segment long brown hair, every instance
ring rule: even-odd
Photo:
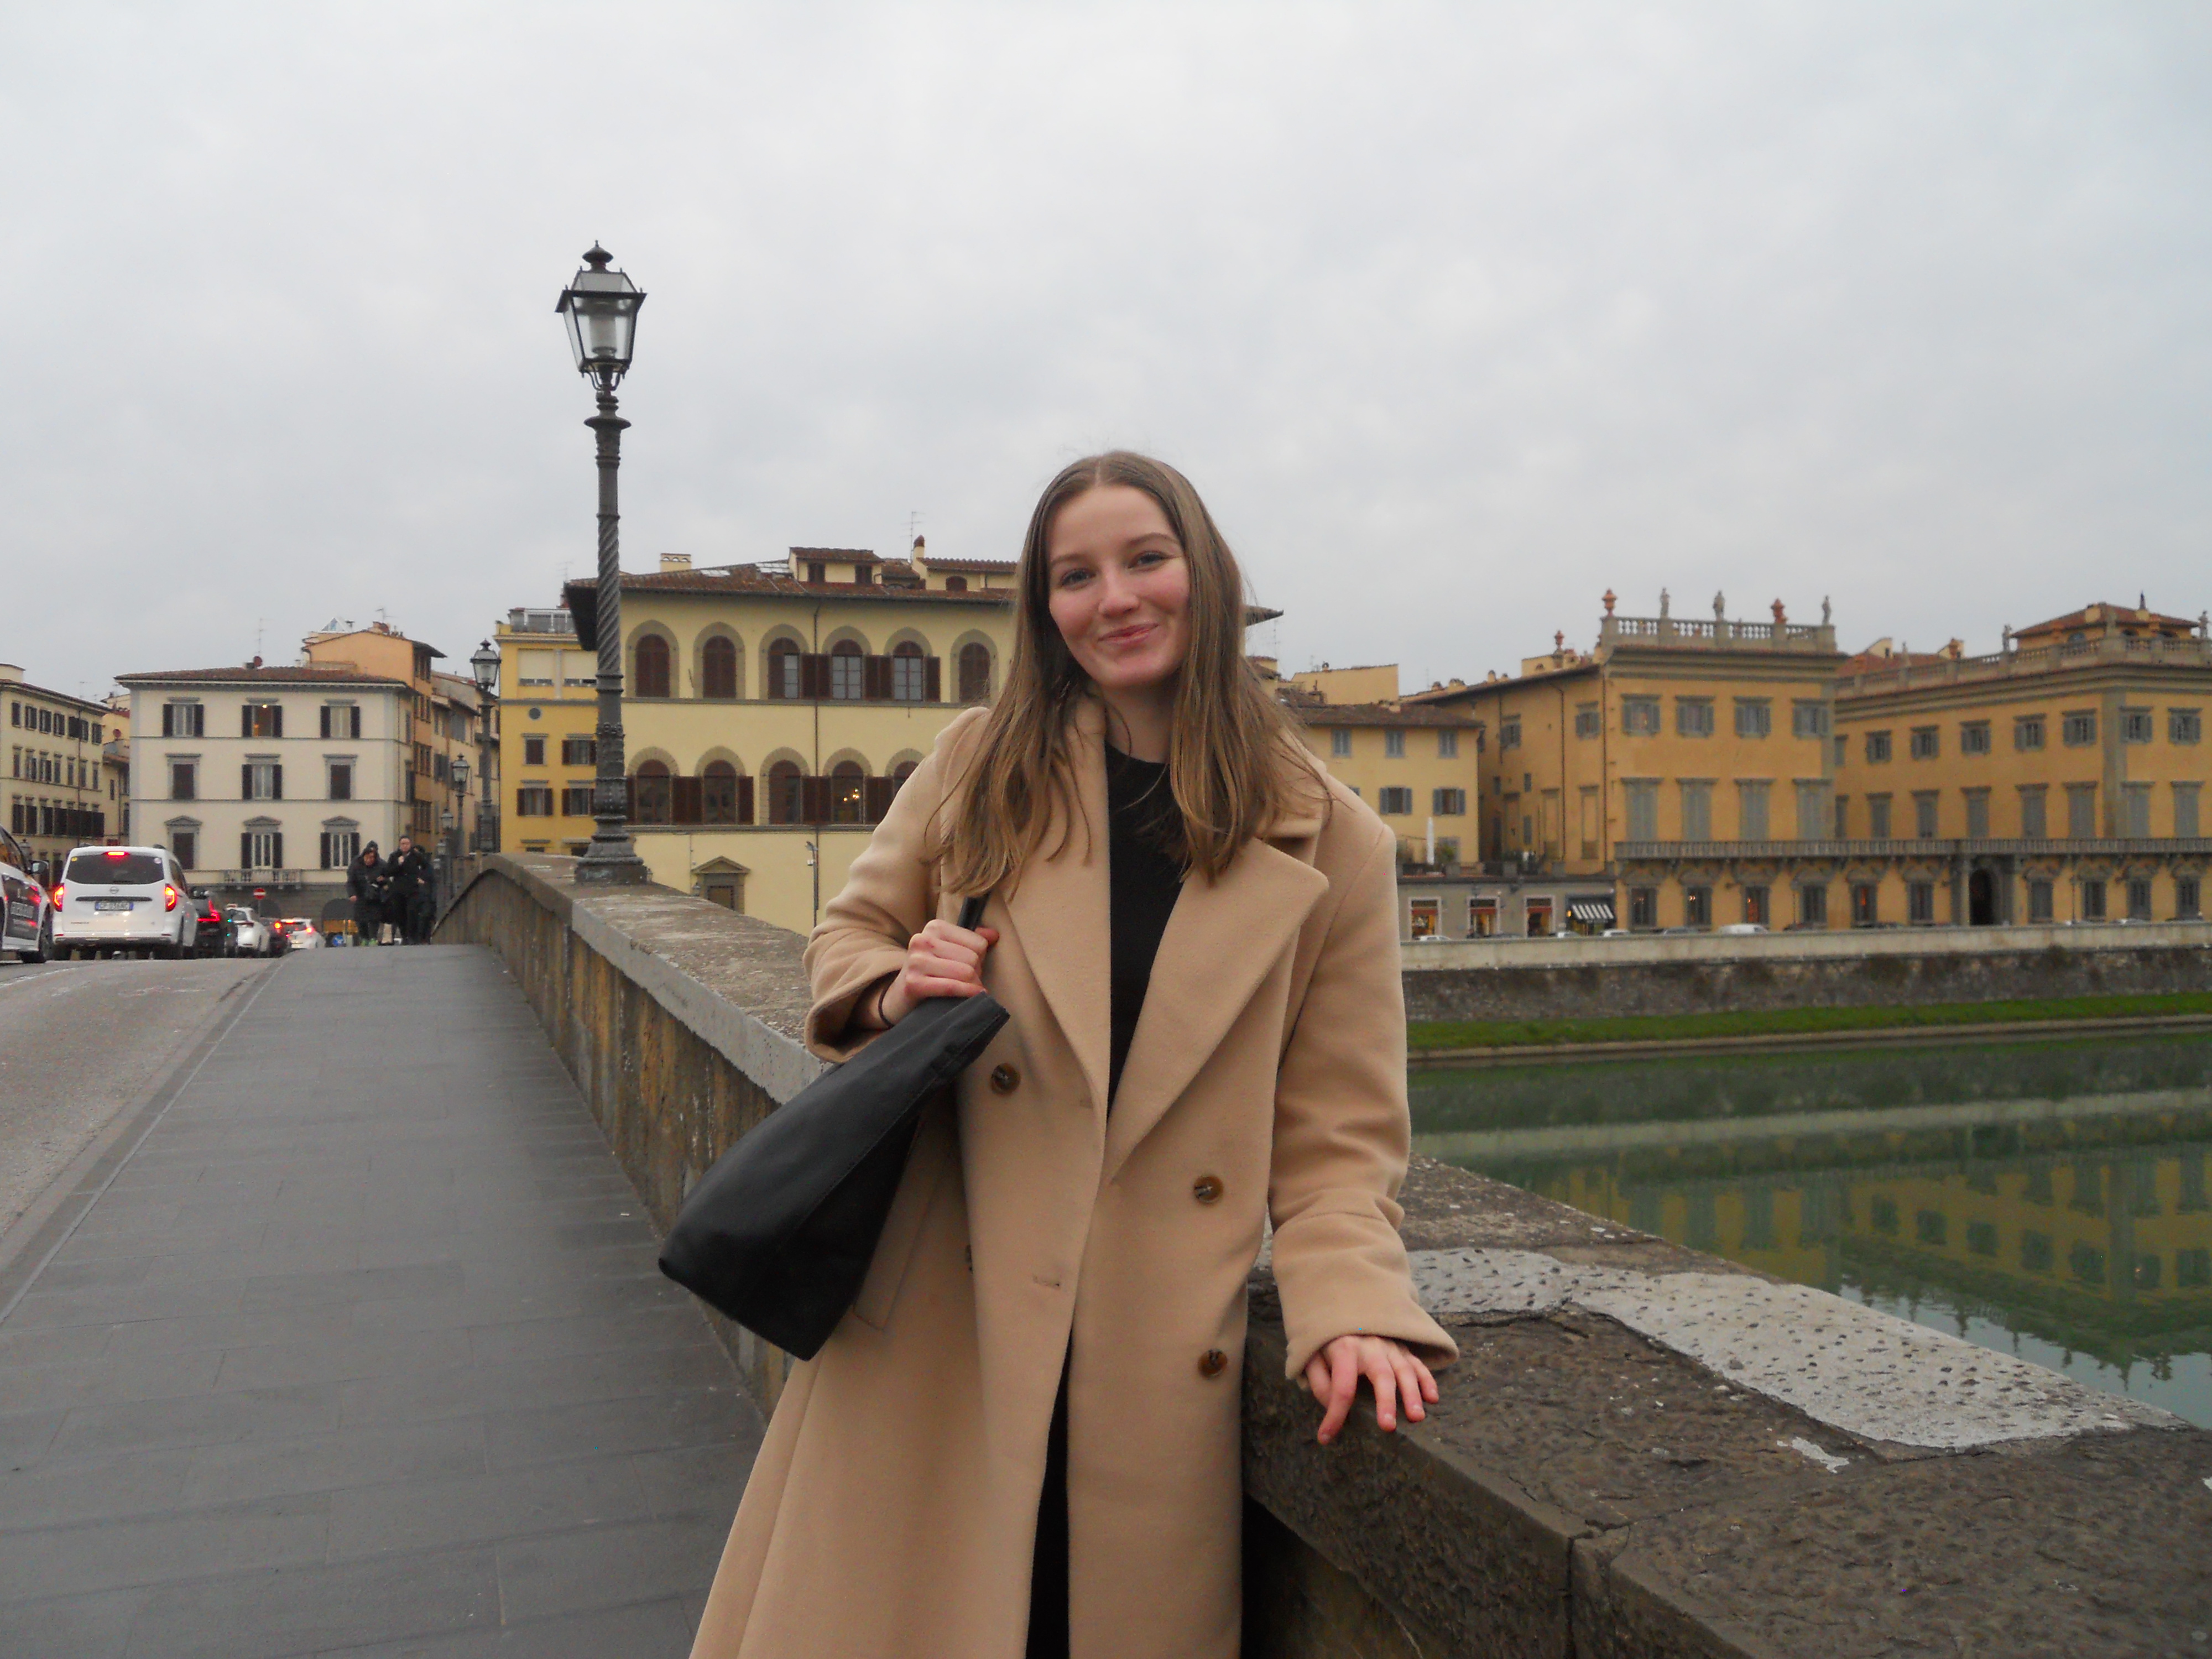
[[[1189,565],[1189,647],[1177,677],[1167,772],[1180,818],[1178,857],[1210,880],[1222,874],[1240,848],[1279,816],[1326,796],[1293,723],[1243,653],[1246,588],[1235,557],[1194,489],[1177,470],[1148,457],[1117,450],[1075,461],[1052,479],[1032,511],[1018,569],[1015,639],[1005,685],[990,709],[966,774],[954,783],[939,852],[945,891],[980,895],[1012,878],[1042,842],[1056,799],[1069,829],[1079,811],[1070,742],[1073,710],[1092,688],[1050,615],[1048,539],[1060,509],[1091,489],[1120,484],[1142,490],[1160,507]]]

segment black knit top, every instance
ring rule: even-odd
[[[1109,1109],[1141,1012],[1155,957],[1180,890],[1183,872],[1180,862],[1167,852],[1176,810],[1164,764],[1136,761],[1109,746],[1106,748],[1110,899],[1110,1038]]]

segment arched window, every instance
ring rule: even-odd
[[[858,701],[863,698],[866,657],[861,647],[855,641],[840,641],[832,647],[830,655],[830,695],[832,699]]]
[[[972,642],[961,647],[958,656],[958,698],[963,704],[988,702],[992,695],[990,653],[988,647],[979,642]]]
[[[733,824],[738,822],[738,780],[735,767],[727,761],[709,762],[703,770],[702,789],[702,819],[709,824]]]
[[[672,775],[666,763],[650,759],[639,764],[632,781],[635,821],[642,824],[665,824],[672,822]],[[666,653],[663,647],[664,665]]]
[[[890,795],[894,798],[916,769],[919,763],[912,760],[906,760],[898,763],[892,768],[890,778]]]
[[[801,653],[799,645],[789,638],[775,640],[767,649],[768,676],[766,695],[772,699],[796,700],[801,696]]]
[[[926,659],[922,647],[909,640],[896,645],[891,653],[891,688],[893,701],[918,702],[924,700],[926,693]]]
[[[965,592],[968,589],[968,583],[965,576],[957,575],[949,575],[945,582],[945,591],[951,592]]]
[[[830,821],[836,823],[857,824],[863,821],[863,802],[866,776],[863,768],[855,762],[845,761],[834,767],[830,778],[831,811]]]
[[[804,775],[795,762],[779,761],[770,767],[767,775],[769,799],[769,820],[771,823],[791,824],[803,822]]]
[[[635,695],[641,697],[666,698],[671,695],[670,653],[667,641],[656,635],[645,635],[638,640],[635,653]]]
[[[726,637],[715,636],[706,641],[702,652],[701,665],[703,696],[710,699],[733,700],[737,697],[737,655],[734,642]]]

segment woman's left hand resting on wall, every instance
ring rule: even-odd
[[[1326,1408],[1316,1437],[1322,1445],[1332,1443],[1351,1412],[1359,1380],[1367,1378],[1374,1395],[1376,1425],[1384,1432],[1394,1432],[1400,1403],[1408,1421],[1419,1422],[1425,1419],[1425,1405],[1438,1401],[1438,1389],[1429,1367],[1406,1346],[1390,1338],[1348,1334],[1330,1340],[1310,1358],[1304,1374],[1310,1392]]]

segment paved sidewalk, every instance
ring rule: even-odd
[[[0,1652],[14,1659],[235,1659],[684,1655],[759,1434],[759,1420],[687,1297],[659,1277],[643,1212],[513,981],[486,950],[439,947],[308,952],[280,963],[0,1325]]]

